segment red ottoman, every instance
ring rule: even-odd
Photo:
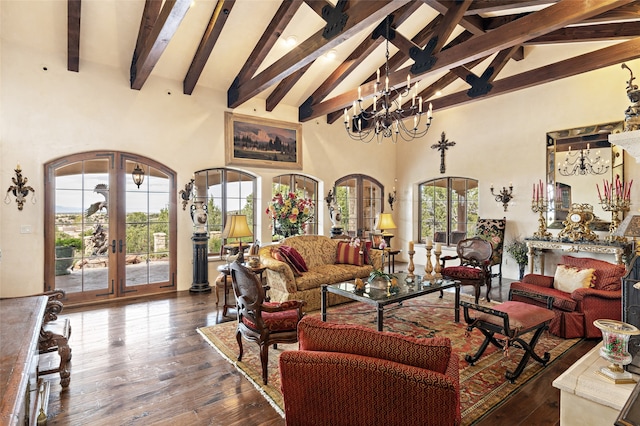
[[[505,376],[510,382],[514,383],[524,369],[531,356],[545,367],[550,358],[549,353],[545,352],[541,358],[533,351],[542,332],[548,329],[550,321],[554,319],[555,315],[551,308],[554,298],[530,294],[526,294],[529,297],[545,299],[548,309],[538,306],[522,302],[510,300],[492,307],[487,307],[463,301],[459,303],[464,309],[464,315],[465,321],[468,325],[467,329],[470,333],[476,327],[486,336],[475,356],[466,355],[465,360],[472,365],[480,358],[490,343],[501,349],[507,348],[517,342],[517,346],[522,348],[525,352],[515,371],[507,371]],[[534,330],[535,332],[529,343],[523,340],[521,336]],[[478,312],[477,317],[470,317],[470,309]],[[512,293],[520,293],[516,290],[511,290],[508,299],[512,299]],[[496,333],[503,337],[494,337]]]

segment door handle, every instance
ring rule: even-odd
[[[119,240],[119,252],[122,253],[123,251],[123,241],[121,240]]]
[[[116,253],[116,240],[114,240],[116,239],[112,240],[111,249],[112,247],[112,253]]]

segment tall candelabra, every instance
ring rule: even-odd
[[[538,230],[533,234],[535,238],[542,239],[548,239],[552,237],[551,233],[547,231],[545,215],[546,211],[547,213],[548,202],[545,198],[541,197],[532,200],[531,208],[533,212],[539,214],[538,223]]]
[[[533,212],[539,214],[538,223],[538,230],[534,233],[534,237],[541,239],[550,239],[552,234],[547,231],[545,215],[548,207],[548,199],[545,199],[545,189],[542,180],[539,180],[538,184],[533,183],[532,201],[531,208]]]
[[[609,235],[606,240],[613,242],[621,240],[626,241],[625,237],[613,236],[620,224],[619,212],[627,212],[630,208],[630,192],[633,180],[627,183],[623,183],[617,174],[615,179],[612,183],[603,179],[604,191],[604,197],[602,194],[598,185],[596,185],[598,191],[599,201],[604,211],[609,211],[613,215],[609,229]]]

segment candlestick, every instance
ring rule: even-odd
[[[432,247],[430,246],[426,246],[426,257],[425,272],[425,276],[423,280],[424,281],[431,281],[433,268],[431,260],[431,251]]]
[[[409,259],[408,269],[408,273],[407,277],[412,279],[416,276],[414,274],[415,266],[413,261],[413,257],[415,253],[416,252],[411,249],[408,251]]]
[[[434,278],[437,280],[442,279],[442,266],[440,262],[441,250],[441,244],[437,243],[434,251],[435,259]]]

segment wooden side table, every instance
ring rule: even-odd
[[[226,316],[229,308],[235,309],[236,307],[235,303],[231,305],[228,300],[228,293],[229,287],[227,283],[227,277],[230,277],[230,273],[229,264],[222,264],[217,267],[218,272],[224,274],[223,284],[224,286],[224,300],[222,316]],[[263,283],[263,273],[266,269],[266,266],[260,265],[257,267],[251,267],[244,265],[256,274],[259,274],[260,278],[260,282]],[[268,287],[262,287],[265,288],[265,293]],[[217,284],[216,286],[216,295],[217,293]],[[269,297],[265,297],[266,302],[268,298]],[[235,295],[234,300],[235,302]]]

